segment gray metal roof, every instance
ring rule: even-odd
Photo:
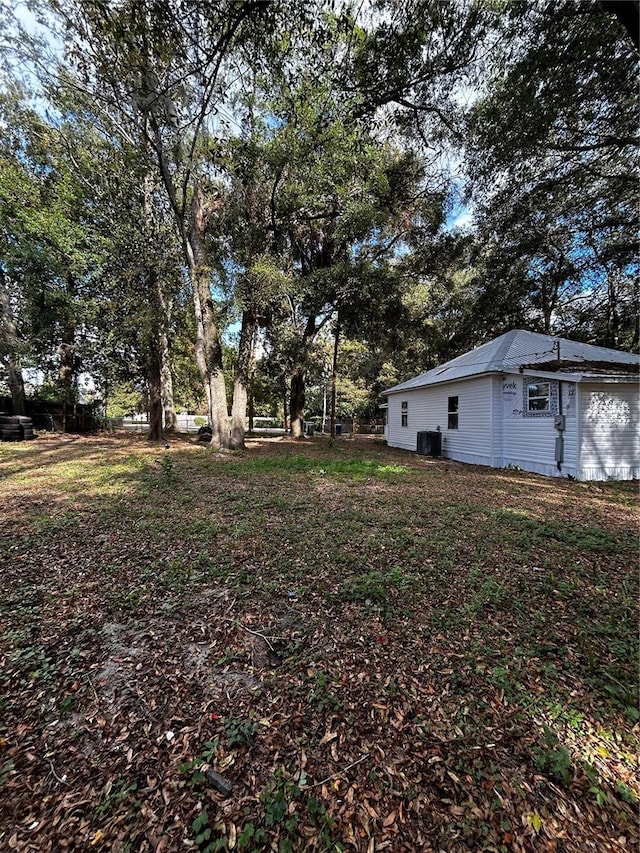
[[[581,372],[576,362],[585,363],[585,372],[595,373],[587,366],[596,362],[626,365],[640,365],[640,356],[634,354],[523,330],[512,330],[501,336],[422,374],[390,388],[382,393],[386,395],[486,373],[513,372],[524,366],[530,367],[538,362],[548,370],[548,363],[558,358],[558,343],[560,361],[572,363],[571,373],[575,374]]]

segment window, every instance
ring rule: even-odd
[[[458,416],[459,400],[458,396],[448,397],[448,429],[458,429]]]
[[[541,377],[529,377],[523,383],[523,418],[551,418],[560,411],[558,381]]]
[[[534,382],[528,384],[526,388],[526,411],[531,412],[550,412],[550,406],[551,391],[549,382]]]
[[[408,427],[408,401],[401,401],[401,427]]]

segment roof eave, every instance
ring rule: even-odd
[[[582,373],[567,373],[559,371],[538,371],[532,368],[518,370],[518,372],[525,376],[559,380],[579,383],[589,381],[596,381],[605,383],[638,382],[638,377],[632,374],[626,373],[615,374],[591,373],[586,372]]]
[[[404,393],[417,390],[424,388],[447,383],[459,382],[480,377],[505,373],[510,371],[493,368],[493,369],[478,372],[458,377],[437,379],[421,384],[417,384],[409,387],[395,386],[390,389],[381,392],[381,396],[388,396],[389,394]]]

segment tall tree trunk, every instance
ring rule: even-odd
[[[289,431],[289,420],[288,397],[288,390],[287,386],[286,377],[283,375],[282,380],[283,387],[282,390],[283,398],[282,396],[283,408],[283,424],[285,433]]]
[[[168,338],[166,331],[163,327],[159,333],[160,375],[160,390],[163,413],[164,432],[169,433],[175,433],[177,428],[177,419],[174,405],[173,388],[173,384],[170,360]]]
[[[75,301],[76,291],[76,283],[72,274],[68,272],[66,293],[69,303],[65,308],[63,321],[62,340],[58,348],[59,362],[58,372],[64,395],[63,418],[63,431],[73,431],[77,429],[76,419],[71,415],[72,424],[67,424],[66,411],[67,404],[76,402],[76,343],[75,339],[76,333]]]
[[[154,269],[149,271],[149,298],[154,310],[152,321],[154,328],[150,336],[148,358],[159,366],[159,392],[161,404],[161,414],[160,435],[163,427],[166,432],[172,433],[176,431],[177,421],[174,408],[172,376],[171,372],[169,344],[167,330],[170,324],[171,304],[166,298],[158,268],[154,260]],[[154,240],[157,240],[157,228],[153,197],[155,189],[155,179],[149,171],[144,177],[144,209],[145,223],[149,233],[154,235]],[[152,372],[155,377],[156,368]],[[154,426],[153,433],[158,430]],[[152,430],[150,421],[150,434]]]
[[[229,421],[223,365],[221,338],[216,322],[210,284],[210,272],[206,263],[207,256],[205,240],[207,226],[214,211],[220,206],[216,199],[205,204],[200,184],[196,183],[194,187],[191,208],[188,248],[190,259],[190,275],[194,292],[194,305],[196,324],[196,358],[207,397],[209,421],[212,431],[211,445],[219,449],[226,449],[229,445]]]
[[[290,402],[290,411],[291,433],[292,437],[300,439],[303,435],[303,419],[305,403],[305,379],[303,367],[296,368],[291,377]]]
[[[247,413],[248,421],[248,428],[250,433],[252,433],[254,429],[255,408],[254,403],[254,373],[252,370],[249,380]]]
[[[337,374],[337,366],[340,330],[339,313],[336,320],[336,327],[334,341],[334,346],[332,364],[331,391],[331,421],[330,432],[331,438],[335,438],[336,412],[336,396]]]
[[[256,326],[257,324],[255,314],[252,310],[248,309],[243,311],[236,372],[233,395],[232,414],[231,437],[230,445],[232,449],[241,449],[245,446],[244,442],[250,372],[253,354]]]
[[[24,383],[20,361],[7,355],[3,360],[8,373],[8,383],[12,400],[12,410],[14,415],[25,415],[26,411],[26,399]]]
[[[620,324],[618,292],[612,271],[608,269],[607,303],[606,310],[606,338],[605,345],[612,348],[617,348],[619,345],[619,330]]]
[[[162,360],[160,339],[162,324],[158,302],[159,288],[157,270],[153,264],[147,269],[147,284],[149,297],[153,310],[149,323],[145,325],[146,331],[143,335],[144,350],[146,354],[145,373],[148,395],[148,416],[149,422],[148,437],[149,441],[159,441],[163,438],[162,421]]]
[[[149,424],[148,437],[150,441],[159,441],[163,438],[162,425],[161,369],[159,362],[152,351],[147,367],[147,380],[149,403]]]
[[[8,376],[8,382],[12,400],[13,415],[25,415],[25,395],[24,384],[18,348],[18,338],[17,331],[10,302],[8,288],[4,272],[0,268],[0,357],[7,370]]]

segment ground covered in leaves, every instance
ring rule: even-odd
[[[185,437],[172,440],[168,451],[132,437],[45,436],[34,442],[0,445],[2,589],[0,596],[0,850],[5,851],[328,851],[610,851],[635,849],[638,841],[638,484],[585,484],[428,459],[386,448],[379,438],[250,439],[246,451],[221,456]]]

